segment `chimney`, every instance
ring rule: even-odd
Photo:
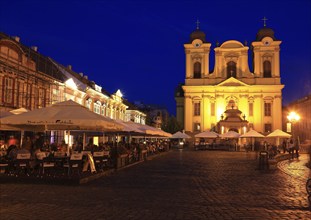
[[[81,72],[78,74],[82,77],[83,77],[83,73]]]
[[[11,37],[17,42],[20,42],[20,37],[16,36]]]
[[[37,46],[31,46],[31,49],[37,52],[38,48]]]
[[[88,79],[88,76],[86,75],[83,77],[86,79]]]
[[[70,70],[72,70],[72,66],[71,65],[67,65],[67,68]]]

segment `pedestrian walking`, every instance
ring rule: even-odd
[[[289,158],[292,159],[294,158],[294,141],[291,139],[289,143]]]
[[[286,153],[287,149],[287,141],[284,139],[282,144],[283,152],[284,153]]]
[[[299,152],[300,146],[299,145],[299,141],[300,140],[296,139],[294,148],[295,150],[295,154],[298,159],[299,156]]]

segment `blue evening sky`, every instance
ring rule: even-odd
[[[54,59],[64,65],[72,65],[73,71],[82,72],[109,92],[114,93],[117,89],[121,90],[129,101],[141,101],[147,104],[157,104],[166,106],[171,113],[175,114],[174,90],[178,83],[184,82],[185,74],[185,57],[183,44],[189,41],[189,34],[195,30],[197,18],[200,22],[200,29],[206,33],[206,39],[212,43],[211,69],[214,65],[214,49],[216,41],[222,43],[227,40],[247,41],[249,45],[255,39],[257,31],[263,26],[262,17],[268,17],[267,26],[274,30],[276,38],[282,40],[281,49],[281,72],[282,82],[285,86],[283,93],[283,105],[311,93],[311,0],[285,0],[255,1],[246,0],[190,1],[165,0],[146,1],[62,0],[30,0],[26,1],[18,0],[0,0],[0,31],[12,36],[19,36],[22,43],[28,46],[37,46],[39,52]]]

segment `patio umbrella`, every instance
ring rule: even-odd
[[[293,135],[291,135],[279,129],[277,129],[265,137],[269,137],[276,138],[276,145],[279,146],[280,140],[280,138],[289,138]]]
[[[290,138],[291,136],[291,135],[279,129],[277,129],[268,135],[266,136],[269,137],[273,137]]]
[[[242,138],[251,138],[251,142],[252,150],[254,150],[254,138],[264,138],[265,136],[254,130],[251,130],[249,131],[239,137]],[[246,147],[245,150],[247,150]]]
[[[250,137],[251,138],[261,138],[265,137],[265,136],[254,130],[251,130],[249,131],[244,134],[240,136],[241,138],[245,137],[246,138]]]
[[[223,138],[239,138],[240,136],[240,134],[234,131],[229,131],[226,133],[218,135]]]
[[[182,132],[179,131],[175,133],[169,138],[172,139],[185,139],[192,138],[190,136]]]
[[[217,132],[210,131],[206,131],[195,135],[196,138],[215,138],[219,137],[219,134],[215,133]]]
[[[83,106],[71,100],[61,102],[45,108],[37,109],[22,114],[5,117],[0,119],[0,123],[3,124],[21,127],[22,128],[27,128],[32,127],[36,129],[40,128],[42,130],[76,130],[111,131],[119,130],[124,127],[113,120],[90,111],[90,110]]]

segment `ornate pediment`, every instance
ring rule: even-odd
[[[249,85],[233,77],[229,77],[231,78],[227,79],[224,81],[218,84],[217,86],[247,86]]]

